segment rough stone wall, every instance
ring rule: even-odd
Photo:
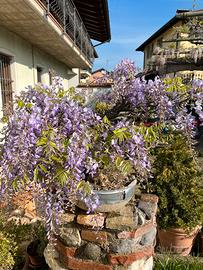
[[[155,195],[142,194],[139,201],[132,201],[119,212],[107,213],[98,213],[88,215],[79,210],[77,214],[69,213],[64,214],[60,217],[62,224],[56,231],[57,237],[55,243],[49,244],[45,251],[45,257],[48,264],[52,270],[141,270],[152,270],[153,266],[153,258],[156,235],[156,215],[158,199]]]

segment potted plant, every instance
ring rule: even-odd
[[[158,234],[161,247],[183,255],[188,255],[192,247],[193,241],[200,227],[201,221],[201,210],[202,204],[201,195],[201,178],[199,177],[200,171],[197,163],[195,150],[194,152],[187,137],[179,131],[172,131],[174,132],[167,136],[167,142],[164,147],[157,147],[155,150],[155,160],[153,164],[154,172],[154,178],[151,185],[151,191],[159,196],[159,204],[157,220],[159,229]]]
[[[55,84],[50,87],[41,86],[31,87],[16,98],[13,115],[8,119],[4,131],[4,141],[1,153],[0,166],[1,173],[0,186],[0,200],[9,200],[10,196],[21,190],[25,189],[31,192],[41,205],[41,209],[45,209],[44,213],[47,223],[48,236],[50,236],[53,213],[60,213],[65,208],[75,204],[79,198],[84,202],[89,210],[94,211],[99,205],[98,195],[92,190],[94,189],[92,179],[105,171],[111,176],[110,169],[114,170],[115,175],[119,173],[123,180],[123,187],[131,183],[134,179],[131,175],[140,179],[148,174],[149,168],[149,164],[145,147],[144,142],[141,135],[133,129],[129,123],[122,121],[116,124],[108,122],[107,118],[103,119],[90,109],[82,106],[75,100],[73,92],[65,91],[62,86],[60,81],[56,77]],[[118,180],[116,188],[121,188]]]
[[[27,252],[29,260],[28,265],[34,267],[45,267],[46,265],[46,263],[44,257],[44,250],[46,247],[48,242],[45,227],[42,222],[37,221],[36,224],[32,224],[32,240],[28,246],[27,248]]]
[[[106,212],[119,210],[131,199],[134,194],[135,186],[138,182],[142,182],[147,179],[150,172],[150,164],[144,140],[141,134],[130,122],[120,121],[115,124],[110,122],[106,116],[105,116],[100,124],[91,129],[88,134],[91,139],[92,144],[88,145],[91,155],[93,163],[92,165],[95,166],[95,174],[92,175],[87,166],[85,169],[85,177],[84,181],[80,182],[78,188],[80,191],[80,188],[87,191],[87,196],[89,191],[88,185],[90,184],[93,188],[94,192],[98,197],[100,204],[96,211],[102,212]],[[84,205],[79,199],[79,206],[85,209]]]

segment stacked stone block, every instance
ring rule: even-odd
[[[56,228],[56,241],[48,246],[45,252],[45,257],[48,264],[52,270],[152,270],[153,266],[153,259],[156,234],[156,215],[158,199],[155,195],[142,194],[140,199],[129,203],[119,212],[87,214],[80,209],[77,214],[69,213],[64,214],[60,217],[62,225]]]

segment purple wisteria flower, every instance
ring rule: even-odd
[[[79,197],[86,203],[88,211],[92,211],[98,206],[99,201],[93,189],[99,185],[94,186],[94,181],[87,181],[94,179],[101,173],[105,174],[105,170],[111,172],[111,167],[116,175],[124,175],[120,185],[124,185],[133,180],[128,176],[133,175],[139,180],[146,179],[150,169],[150,165],[142,136],[136,131],[129,122],[121,121],[117,123],[110,123],[107,118],[103,119],[89,108],[82,106],[74,100],[73,95],[63,89],[60,80],[57,79],[54,85],[50,87],[42,86],[30,87],[18,97],[17,96],[13,113],[3,131],[4,139],[0,164],[1,175],[0,182],[0,200],[3,200],[7,194],[11,195],[28,187],[36,199],[44,205],[41,209],[45,209],[46,221],[50,231],[52,227],[53,213],[58,213],[63,211],[65,205],[74,205]],[[104,188],[101,184],[100,188]]]

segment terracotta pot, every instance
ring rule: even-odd
[[[191,232],[187,233],[185,230],[181,229],[173,228],[165,230],[159,229],[158,230],[158,235],[160,246],[163,250],[169,251],[176,254],[181,254],[179,255],[185,256],[189,255],[190,252],[192,248],[194,240],[200,228],[201,227],[197,226]]]
[[[146,120],[148,121],[144,122],[144,124],[146,127],[150,127],[154,125],[159,123],[160,119],[161,118],[156,117],[158,118],[151,118]]]

